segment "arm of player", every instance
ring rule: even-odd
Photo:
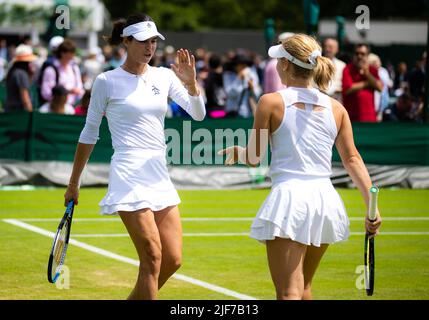
[[[245,164],[252,167],[257,167],[265,156],[269,141],[270,123],[273,105],[277,103],[277,99],[279,99],[278,94],[266,94],[261,97],[258,104],[255,115],[253,128],[251,132],[248,144],[246,148],[239,146],[233,146],[219,151],[217,155],[228,155],[224,165],[233,165],[237,163]]]
[[[79,138],[79,142],[76,149],[72,172],[66,192],[64,196],[65,200],[65,206],[70,200],[74,200],[75,204],[78,205],[78,200],[81,175],[98,139],[100,125],[104,114],[106,110],[107,100],[107,80],[104,74],[100,74],[94,82],[85,125]]]
[[[368,213],[370,196],[369,195],[369,191],[372,185],[371,179],[367,169],[355,145],[353,136],[352,125],[348,114],[344,107],[337,102],[334,103],[341,108],[341,123],[336,141],[336,147],[340,155],[344,167],[350,176],[355,185],[358,187],[364,199]],[[375,221],[371,222],[367,214],[366,218],[366,230],[375,235],[377,234],[381,224],[381,217],[377,207],[377,217]]]
[[[94,144],[86,144],[78,143],[76,150],[74,159],[72,172],[67,189],[64,195],[64,204],[66,207],[70,200],[73,200],[75,205],[79,204],[78,203],[79,192],[80,182],[80,178],[85,166],[88,161],[91,154],[94,148]]]

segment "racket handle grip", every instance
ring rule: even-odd
[[[370,189],[370,198],[369,203],[368,216],[371,221],[376,220],[377,208],[378,196],[379,190],[377,186],[373,185]]]
[[[71,199],[68,203],[67,208],[66,207],[67,212],[69,212],[73,209],[74,203],[73,199],[72,201]]]

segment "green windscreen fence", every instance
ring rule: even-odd
[[[0,159],[11,159],[25,161],[73,161],[77,141],[85,122],[85,117],[34,113],[0,114]],[[207,119],[201,122],[181,118],[165,119],[165,131],[167,147],[167,156],[172,164],[181,165],[188,165],[221,164],[222,158],[216,155],[216,151],[234,143],[242,145],[246,143],[253,124],[253,119]],[[429,166],[429,125],[423,124],[401,123],[353,123],[355,143],[366,163],[384,165],[412,165]],[[91,157],[91,162],[102,163],[108,163],[113,153],[110,135],[106,119],[103,119],[99,134],[100,138]],[[340,161],[338,154],[334,149],[333,161]]]

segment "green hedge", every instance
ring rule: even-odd
[[[28,161],[73,161],[76,144],[85,122],[85,117],[49,114],[34,113],[28,113],[0,114],[0,159],[12,159]],[[423,124],[401,123],[382,123],[378,124],[366,123],[354,123],[354,135],[356,144],[366,163],[384,165],[416,165],[429,166],[429,125]],[[191,153],[196,147],[211,146],[215,151],[227,145],[225,141],[214,141],[194,136],[191,140],[191,134],[198,133],[198,129],[203,128],[208,129],[213,137],[216,129],[250,129],[253,123],[253,119],[241,119],[217,120],[207,119],[201,122],[190,121],[185,122],[183,118],[166,119],[165,124],[166,129],[174,129],[179,133],[181,146],[180,151],[180,158],[183,164],[191,164]],[[91,157],[91,162],[108,163],[113,153],[107,122],[104,118],[100,130],[100,138]],[[338,153],[334,150],[333,161],[340,161]]]

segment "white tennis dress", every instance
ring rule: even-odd
[[[100,124],[104,114],[107,118],[114,151],[110,166],[108,192],[99,204],[102,214],[115,214],[119,211],[133,211],[145,208],[149,208],[154,211],[158,211],[170,206],[180,204],[180,199],[171,181],[168,173],[165,153],[166,147],[164,131],[164,121],[168,106],[168,96],[176,102],[196,120],[203,120],[205,115],[205,105],[201,95],[196,97],[190,96],[174,72],[166,68],[149,67],[143,75],[131,74],[120,67],[99,75],[94,82],[85,126],[79,138],[79,143],[90,144],[95,144],[98,138]]]
[[[332,150],[337,134],[337,129],[332,110],[331,98],[316,89],[294,88],[289,88],[277,92],[282,96],[285,106],[283,119],[279,127],[271,136],[271,146],[272,158],[270,166],[270,176],[272,180],[272,189],[259,211],[252,224],[250,236],[262,242],[272,240],[276,237],[292,239],[303,244],[317,246],[334,243],[347,239],[349,235],[349,221],[342,200],[330,181]],[[305,104],[305,110],[295,107],[296,102]],[[313,111],[314,105],[323,107],[322,111]]]

